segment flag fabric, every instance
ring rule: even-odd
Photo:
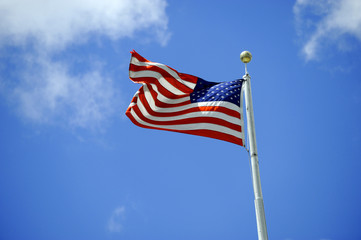
[[[149,61],[133,50],[129,68],[129,77],[133,82],[142,84],[141,88],[136,92],[126,112],[126,114],[135,125],[146,128],[171,131],[213,138],[244,146],[244,123],[242,106],[243,79],[227,82],[209,82],[195,76],[178,72],[172,68],[162,64]]]

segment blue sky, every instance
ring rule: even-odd
[[[245,150],[234,144],[196,136],[138,128],[129,121],[124,113],[133,95],[139,87],[128,79],[130,51],[134,49],[149,60],[166,64],[181,72],[198,76],[209,81],[230,81],[244,76],[244,67],[238,57],[242,51],[249,50],[254,56],[247,68],[252,78],[252,90],[261,176],[269,238],[280,240],[361,240],[361,110],[361,4],[358,0],[323,1],[175,1],[155,0],[109,1],[55,0],[48,3],[38,0],[2,0],[0,7],[0,239],[72,240],[77,239],[175,240],[182,239],[257,239],[252,187],[248,156]]]

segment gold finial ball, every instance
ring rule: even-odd
[[[251,61],[252,57],[251,53],[248,51],[244,51],[240,54],[240,58],[243,63],[249,63]]]

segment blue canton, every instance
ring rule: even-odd
[[[197,84],[193,91],[190,95],[190,99],[192,103],[198,102],[221,101],[225,101],[230,102],[240,107],[240,98],[243,80],[241,79],[229,82],[209,82],[202,79],[198,78]]]

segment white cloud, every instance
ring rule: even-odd
[[[351,36],[361,42],[361,1],[357,0],[342,0],[338,1],[324,0],[317,1],[307,0],[297,0],[293,9],[295,16],[297,30],[299,35],[305,38],[305,42],[302,51],[307,61],[313,59],[317,59],[317,55],[321,48],[327,43],[336,44],[339,49],[343,50],[350,47],[343,45],[342,38],[346,36]]]
[[[0,49],[7,54],[0,56],[4,60],[0,65],[0,93],[7,96],[11,96],[16,108],[22,117],[37,123],[60,124],[73,127],[92,128],[102,125],[115,111],[119,111],[119,91],[115,90],[115,84],[107,70],[107,64],[106,59],[101,60],[102,64],[93,64],[94,59],[99,59],[96,55],[91,59],[81,55],[73,53],[68,49],[87,44],[92,37],[98,40],[105,38],[116,41],[126,37],[132,37],[142,34],[141,39],[147,38],[154,39],[163,45],[167,43],[170,35],[167,30],[168,20],[166,13],[166,0],[54,0],[50,1],[38,0],[1,0],[0,5]],[[68,61],[76,57],[81,66],[77,68]],[[10,65],[4,62],[13,62]]]
[[[87,72],[80,75],[71,75],[69,72],[69,66],[64,62],[56,62],[45,56],[37,57],[35,59],[30,57],[27,61],[25,70],[20,81],[12,91],[13,96],[22,115],[28,119],[40,123],[52,123],[61,124],[66,123],[73,127],[92,128],[98,128],[114,111],[119,109],[119,100],[117,97],[118,93],[115,89],[111,80],[106,76],[102,75],[101,67],[94,66],[92,71]]]
[[[118,233],[122,232],[124,228],[125,214],[125,207],[123,206],[119,207],[117,207],[113,212],[108,222],[107,228],[109,232]]]
[[[167,17],[165,13],[166,4],[165,0],[122,0],[118,1],[112,0],[54,0],[50,1],[38,0],[2,0],[0,3],[0,36],[6,44],[11,43],[16,45],[28,43],[29,40],[33,41],[43,48],[52,49],[59,49],[63,48],[70,43],[85,41],[89,34],[99,34],[104,35],[114,40],[131,36],[137,31],[152,28],[157,35],[158,40],[162,43],[166,43],[169,37],[167,33]]]

